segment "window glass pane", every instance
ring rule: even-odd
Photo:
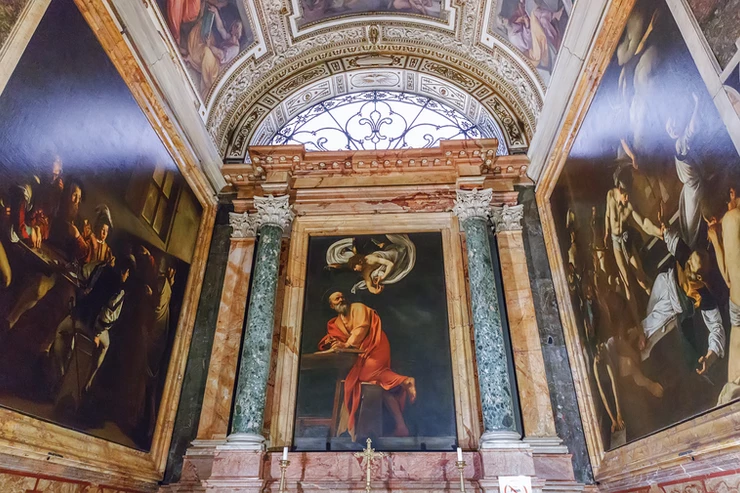
[[[142,213],[144,219],[151,224],[153,222],[159,196],[159,192],[157,186],[153,184],[150,184],[145,204]]]
[[[298,114],[277,132],[270,145],[303,144],[307,151],[376,150],[438,147],[441,140],[499,138],[498,155],[507,155],[508,151],[501,130],[495,122],[486,120],[479,126],[458,110],[441,102],[420,95],[389,91],[368,91],[336,97],[320,103]]]
[[[174,173],[171,171],[167,171],[166,174],[164,184],[162,188],[163,193],[165,197],[170,198],[174,181]]]
[[[159,165],[158,164],[154,171],[153,178],[156,183],[161,187],[165,176],[165,170],[163,166]]]
[[[163,199],[159,201],[159,203],[154,221],[152,226],[157,233],[161,235],[163,234],[162,228],[165,223],[165,221],[167,214],[167,201]]]

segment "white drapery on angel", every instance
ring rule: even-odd
[[[407,234],[386,234],[386,238],[391,242],[371,254],[383,258],[393,263],[391,270],[381,282],[382,285],[394,284],[405,278],[414,267],[416,258],[416,251],[415,246]],[[327,265],[334,265],[345,264],[356,254],[353,248],[355,238],[344,238],[333,243],[327,250],[326,259]],[[382,264],[372,271],[371,280],[377,280],[385,274],[386,266]],[[368,288],[365,280],[361,280],[354,285],[350,291],[354,294],[358,290],[367,290]]]

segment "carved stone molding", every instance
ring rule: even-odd
[[[453,209],[453,213],[458,216],[460,221],[472,218],[481,218],[487,221],[490,216],[491,210],[491,202],[493,199],[493,189],[487,189],[479,190],[475,189],[471,191],[465,190],[457,190],[457,195]]]
[[[368,67],[355,63],[364,57],[363,63],[382,58],[395,67],[436,76],[472,95],[494,115],[506,110],[512,114],[502,123],[511,147],[526,147],[533,134],[542,103],[543,87],[541,81],[533,79],[531,67],[500,47],[489,48],[478,45],[466,45],[449,34],[402,24],[381,27],[378,44],[374,45],[367,40],[368,34],[366,26],[351,26],[320,33],[294,43],[278,56],[265,57],[257,62],[251,61],[236,68],[222,81],[209,102],[207,126],[219,149],[225,153],[230,140],[248,140],[268,113],[282,102],[322,80]]]
[[[288,195],[278,196],[269,195],[265,197],[256,196],[254,199],[254,205],[256,212],[251,215],[254,221],[257,230],[266,225],[274,225],[280,227],[284,233],[288,233],[295,215],[289,202],[290,197]]]
[[[229,214],[229,223],[232,228],[231,238],[248,238],[256,236],[257,230],[254,216],[250,216],[247,212],[241,213],[232,213]]]
[[[492,207],[491,211],[491,215],[493,223],[493,229],[495,233],[511,231],[522,231],[523,208],[523,204],[518,205],[512,206],[505,205],[502,207]]]

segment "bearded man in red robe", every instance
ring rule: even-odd
[[[386,335],[382,329],[380,318],[376,311],[361,303],[348,304],[343,292],[335,292],[329,296],[329,306],[339,314],[327,323],[327,334],[319,343],[319,350],[333,350],[339,352],[349,349],[357,349],[361,351],[356,362],[345,378],[342,417],[337,434],[348,431],[354,442],[356,438],[355,430],[357,413],[360,405],[362,383],[377,385],[383,388],[383,402],[395,421],[393,436],[404,437],[410,434],[403,417],[403,410],[408,399],[412,404],[416,399],[416,387],[414,378],[397,374],[390,369],[390,346]]]

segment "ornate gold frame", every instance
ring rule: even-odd
[[[737,432],[740,427],[740,402],[720,408],[614,450],[606,451],[599,429],[595,403],[589,382],[589,368],[584,359],[581,342],[578,335],[575,315],[571,303],[562,254],[559,246],[550,203],[550,198],[606,68],[611,60],[635,0],[614,0],[607,10],[600,30],[591,48],[586,65],[576,87],[570,106],[537,190],[537,201],[562,322],[591,462],[596,480],[607,489],[613,484],[630,480],[637,481],[636,477],[691,462],[696,458],[708,458],[740,449],[740,437]]]
[[[0,455],[5,465],[16,470],[37,474],[42,473],[71,478],[95,479],[109,486],[155,490],[165,468],[192,333],[217,206],[216,198],[190,148],[171,119],[160,95],[151,82],[141,63],[104,0],[75,0],[76,4],[131,91],[133,96],[174,160],[203,209],[197,241],[173,348],[151,449],[148,453],[133,449],[5,409],[0,409]],[[26,20],[36,24],[15,31],[34,31],[40,17]]]
[[[457,219],[450,213],[410,213],[396,214],[357,215],[349,217],[304,216],[296,219],[292,231],[276,366],[275,385],[270,415],[269,448],[278,448],[292,444],[299,363],[298,350],[300,346],[309,238],[318,236],[390,233],[438,232],[442,234],[450,336],[457,432],[460,447],[476,450],[480,434],[478,394],[474,366],[474,352],[465,283],[465,269],[462,243]]]

